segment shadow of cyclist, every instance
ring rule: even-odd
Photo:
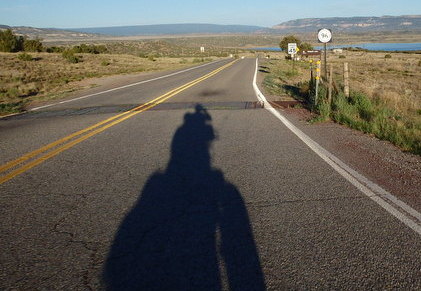
[[[107,290],[219,290],[223,289],[238,290],[266,290],[265,284],[247,212],[241,195],[235,186],[225,180],[222,172],[211,167],[210,146],[215,137],[209,113],[198,104],[194,113],[187,113],[184,118],[184,124],[176,130],[171,147],[171,158],[165,172],[153,174],[144,187],[137,203],[126,217],[120,226],[108,256],[103,273],[103,280]]]

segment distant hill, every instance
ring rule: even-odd
[[[205,24],[162,24],[160,25],[146,25],[130,26],[108,27],[86,28],[73,28],[68,30],[86,33],[109,35],[110,36],[139,36],[162,35],[204,34],[241,33],[251,33],[266,32],[271,29],[257,26],[237,25],[227,25]]]
[[[38,28],[21,26],[17,27],[10,27],[6,25],[0,25],[0,30],[7,29],[12,29],[17,35],[25,35],[31,38],[40,38],[47,42],[70,41],[86,41],[123,38],[128,37],[148,36],[154,37],[198,35],[219,35],[226,34],[257,35],[282,35],[290,33],[299,33],[306,34],[313,33],[321,28],[329,28],[337,32],[353,34],[353,33],[376,32],[382,34],[390,32],[413,32],[417,35],[421,33],[421,15],[410,15],[406,16],[359,17],[310,18],[287,21],[269,28],[259,26],[241,25],[195,24],[172,24],[150,25],[85,28],[62,29],[48,28]]]
[[[312,32],[321,28],[329,28],[341,32],[348,32],[352,33],[356,32],[383,31],[396,31],[421,30],[421,15],[409,15],[407,16],[393,16],[371,17],[343,17],[321,18],[310,18],[287,21],[273,27],[279,33],[289,33]]]
[[[14,33],[18,35],[22,35],[26,36],[30,38],[40,38],[46,40],[57,40],[68,39],[77,40],[94,39],[99,37],[99,35],[92,34],[79,32],[75,31],[71,31],[59,29],[49,28],[38,28],[22,26],[12,27],[5,25],[0,25],[0,30],[11,29]]]

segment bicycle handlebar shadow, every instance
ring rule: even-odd
[[[103,270],[103,282],[107,290],[266,290],[265,283],[247,211],[241,195],[235,186],[225,180],[222,172],[211,167],[210,146],[215,137],[210,115],[201,105],[197,105],[195,113],[186,113],[182,127],[178,128],[172,140],[170,161],[165,172],[151,175],[136,204],[122,222],[116,235]]]

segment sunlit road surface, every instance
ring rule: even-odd
[[[165,73],[156,74],[156,80],[144,82],[153,77],[139,77],[139,84],[47,107],[25,114],[0,120],[0,175],[1,231],[0,290],[84,290],[88,289],[129,290],[182,290],[387,289],[417,290],[421,288],[421,238],[416,213],[397,206],[376,192],[370,192],[352,179],[344,166],[336,166],[334,159],[294,132],[277,115],[278,109],[262,108],[253,87],[256,59],[229,59],[163,78]]]

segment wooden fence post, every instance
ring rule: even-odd
[[[318,101],[318,97],[319,85],[321,73],[321,63],[322,62],[318,61],[316,63],[316,81],[315,96],[314,105],[316,105],[317,107]]]
[[[346,61],[344,64],[344,93],[346,97],[348,97],[350,96],[349,81],[349,69],[348,64]]]
[[[329,76],[328,93],[328,104],[331,105],[332,101],[332,97],[333,81],[333,65],[331,64],[329,64]]]

